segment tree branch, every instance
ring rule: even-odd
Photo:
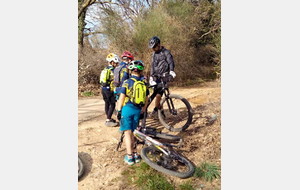
[[[214,31],[219,29],[219,27],[215,27],[217,28],[214,28],[208,32],[207,32],[200,36],[201,37],[197,39],[200,40],[205,36],[213,32]]]
[[[78,13],[78,19],[80,17],[82,13],[86,8],[94,3],[95,3],[96,0],[87,0],[86,2],[82,4],[81,8]]]
[[[103,32],[99,31],[95,31],[97,32],[93,32],[85,33],[84,35],[85,37],[91,35],[99,34],[103,34]]]

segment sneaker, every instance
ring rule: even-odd
[[[139,156],[137,153],[134,153],[134,159],[135,163],[139,163],[141,160],[140,154]]]
[[[118,125],[118,123],[111,121],[106,121],[105,124],[107,126],[114,127]]]
[[[150,117],[154,119],[157,119],[158,117],[158,111],[154,109],[152,112],[152,113],[149,114]]]
[[[112,119],[111,120],[111,121],[116,123],[116,120]]]
[[[128,158],[128,155],[126,155],[125,157],[125,161],[128,165],[132,165],[136,162],[134,162],[134,158],[132,157],[133,158]]]

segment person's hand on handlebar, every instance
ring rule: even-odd
[[[150,85],[153,86],[158,84],[154,81],[152,76],[151,75],[149,82]]]
[[[174,71],[170,71],[169,75],[170,74],[174,79],[176,76],[176,75]]]

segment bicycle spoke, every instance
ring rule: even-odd
[[[174,158],[173,159],[168,157],[159,151],[150,151],[149,153],[148,151],[147,157],[154,163],[160,166],[173,171],[180,172],[187,172],[189,169],[185,164],[181,162]]]
[[[180,128],[184,126],[188,121],[189,115],[189,111],[187,107],[183,101],[179,99],[173,98],[170,99],[172,100],[174,107],[174,109],[169,110],[167,103],[165,102],[162,109],[165,116],[164,119],[167,125],[172,126],[174,127],[172,128]]]

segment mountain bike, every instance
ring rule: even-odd
[[[85,170],[85,168],[82,160],[78,155],[78,179],[80,179],[82,177]]]
[[[149,106],[158,93],[160,87],[163,91],[164,97],[160,102],[160,107],[158,111],[158,118],[160,122],[163,126],[169,130],[174,132],[178,132],[186,130],[192,122],[193,112],[191,106],[187,100],[181,96],[176,94],[170,94],[167,82],[168,83],[172,77],[168,73],[164,73],[161,75],[157,74],[152,76],[158,78],[161,82],[156,85],[150,86],[147,88],[154,88],[153,94],[149,97],[148,101],[147,110]],[[142,123],[145,125],[147,116],[147,112],[146,110]]]
[[[144,161],[151,167],[163,173],[181,178],[187,178],[193,175],[195,169],[193,165],[190,161],[180,154],[172,148],[175,147],[180,148],[182,141],[180,137],[168,134],[161,133],[154,128],[148,127],[143,127],[139,126],[133,133],[136,138],[134,145],[134,150],[138,144],[148,145],[143,148],[141,152],[141,156]],[[165,143],[159,142],[162,140],[168,140],[174,143],[179,141],[179,145],[173,145],[169,143]],[[121,147],[123,140],[124,136],[124,132],[123,132],[120,140],[117,147],[117,151]],[[159,141],[155,139],[161,139]]]
[[[192,176],[195,170],[194,165],[186,158],[173,149],[173,147],[179,148],[181,144],[178,145],[178,146],[160,142],[143,133],[136,128],[133,133],[139,143],[140,144],[144,144],[149,145],[144,147],[141,151],[141,156],[145,163],[146,163],[151,167],[165,174],[177,177],[184,179]]]

